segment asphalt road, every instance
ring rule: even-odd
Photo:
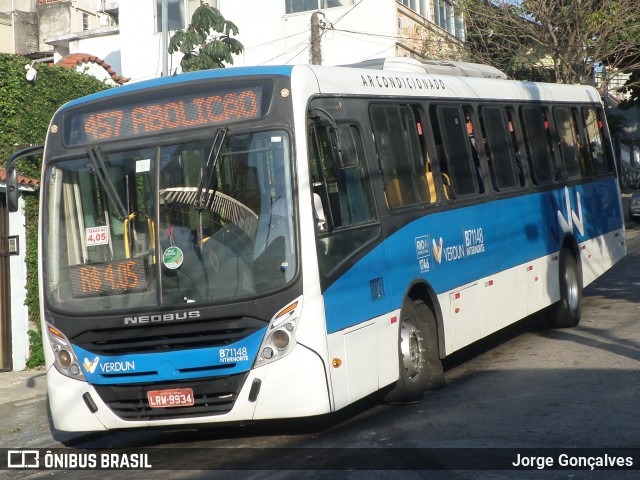
[[[425,478],[566,478],[638,478],[640,465],[640,295],[640,229],[634,225],[627,230],[628,256],[584,291],[582,321],[576,329],[544,330],[534,318],[527,319],[445,360],[447,388],[428,393],[420,404],[400,406],[383,405],[375,395],[339,413],[319,418],[284,422],[268,422],[239,427],[207,427],[196,430],[114,432],[74,438],[53,431],[53,440],[71,440],[76,448],[86,449],[124,448],[134,452],[143,447],[155,447],[162,451],[163,478],[307,478],[318,479]],[[503,455],[516,462],[518,454],[539,454],[542,447],[556,464],[564,451],[571,455],[584,449],[595,455],[628,455],[628,448],[635,448],[634,470],[554,470],[533,468],[525,470],[452,470],[482,464],[481,455]],[[11,447],[34,446],[41,447],[56,446],[55,441],[45,444],[49,427],[45,399],[37,399],[9,413],[25,432],[13,437]],[[89,472],[59,471],[2,472],[29,478],[86,478]],[[129,478],[131,471],[91,471],[92,478]],[[155,478],[158,472],[136,472],[136,478]],[[276,447],[290,450],[264,450]]]

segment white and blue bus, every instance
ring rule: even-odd
[[[41,315],[51,412],[55,428],[69,432],[311,416],[335,411],[383,388],[389,402],[409,402],[444,384],[442,358],[541,309],[552,327],[571,327],[580,321],[582,289],[626,255],[625,236],[615,164],[601,100],[592,87],[518,82],[485,76],[443,75],[416,63],[397,61],[394,67],[263,66],[202,71],[112,89],[65,104],[52,119],[44,148],[40,217]]]

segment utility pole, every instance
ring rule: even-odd
[[[317,11],[312,14],[311,18],[310,39],[310,49],[309,58],[310,64],[315,65],[322,65],[321,37],[321,30],[320,26],[319,15],[322,13]]]
[[[168,0],[162,0],[161,5],[161,44],[162,70],[162,76],[164,77],[168,75]]]

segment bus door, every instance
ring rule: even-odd
[[[334,407],[338,409],[380,388],[378,360],[389,356],[387,352],[380,352],[376,319],[390,307],[384,288],[385,257],[383,248],[376,248],[374,241],[380,235],[380,227],[376,219],[366,167],[361,132],[356,124],[331,125],[320,119],[310,126],[308,140],[313,203],[316,229],[316,244],[322,293],[323,292],[328,340],[329,358],[341,358],[344,363],[343,368],[330,368]],[[343,152],[336,152],[338,142]]]

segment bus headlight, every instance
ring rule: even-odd
[[[280,350],[284,350],[290,343],[290,339],[289,334],[284,330],[280,329],[273,332],[272,337],[272,342],[276,349]]]
[[[302,297],[299,297],[277,313],[271,320],[270,325],[260,348],[254,367],[260,366],[282,358],[292,351],[296,344],[295,333],[302,306]]]
[[[47,331],[46,331],[54,356],[54,365],[61,374],[74,379],[86,381],[81,369],[80,364],[66,336],[51,324],[46,323]]]

